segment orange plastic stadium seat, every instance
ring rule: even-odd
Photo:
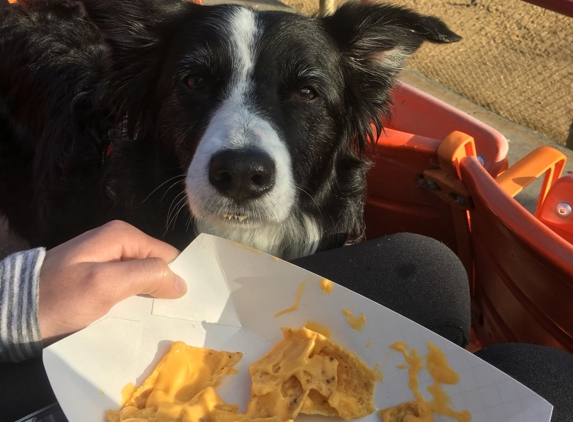
[[[472,294],[476,305],[474,310],[476,317],[474,328],[483,345],[512,341],[540,344],[573,351],[573,245],[553,231],[526,210],[501,188],[499,184],[483,168],[475,157],[465,157],[460,162],[461,179],[469,192],[473,206],[470,212],[471,235],[475,280]]]
[[[467,247],[469,243],[469,233],[463,233],[467,228],[466,204],[461,196],[452,195],[441,198],[434,194],[439,186],[423,177],[424,170],[439,168],[438,149],[443,139],[454,130],[462,130],[473,136],[478,154],[488,172],[496,176],[507,167],[507,142],[503,135],[474,118],[423,92],[403,83],[399,83],[393,92],[393,106],[391,110],[391,119],[385,122],[385,132],[381,134],[371,155],[374,165],[368,175],[368,194],[365,207],[366,238],[374,238],[398,232],[409,232],[421,234],[440,240],[461,256],[467,269],[471,271]]]
[[[573,175],[567,175],[556,180],[550,187],[543,201],[538,206],[536,215],[538,219],[559,235],[573,245]]]
[[[446,103],[424,92],[400,81],[392,92],[391,118],[385,121],[385,126],[398,131],[409,133],[441,141],[454,131],[459,131],[473,137],[480,157],[489,173],[495,176],[507,168],[507,159],[508,143],[502,134],[482,122]]]
[[[565,163],[565,156],[551,147],[541,147],[507,169],[507,142],[502,135],[475,119],[406,84],[399,84],[393,95],[392,118],[385,123],[386,130],[379,137],[372,155],[374,166],[368,175],[368,193],[365,210],[366,236],[371,238],[398,232],[411,232],[426,235],[444,242],[460,257],[468,273],[472,297],[473,327],[482,345],[512,341],[536,343],[573,351],[573,211],[573,176],[560,177]],[[535,216],[528,212],[513,197],[535,179],[544,176]]]
[[[474,318],[473,327],[482,345],[511,341],[536,343],[573,351],[573,251],[573,245],[539,219],[545,204],[551,209],[553,187],[562,207],[571,197],[570,178],[559,178],[567,158],[562,153],[550,147],[540,147],[510,167],[495,179],[486,171],[477,159],[472,137],[456,132],[447,137],[437,150],[442,168],[438,171],[426,171],[425,176],[436,181],[436,175],[456,175],[463,184],[468,204],[469,252],[472,262],[471,284]],[[544,175],[535,217],[522,207],[513,197],[534,180]],[[559,222],[563,230],[572,229],[568,217]]]

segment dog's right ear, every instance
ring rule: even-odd
[[[109,61],[111,67],[104,95],[110,100],[119,119],[126,123],[129,137],[134,137],[136,133],[142,134],[145,130],[145,125],[152,120],[149,115],[155,86],[164,56],[173,31],[179,28],[179,21],[189,16],[193,9],[203,7],[186,0],[81,0],[89,18],[99,29],[108,47]]]
[[[389,94],[395,79],[408,57],[413,53],[426,41],[434,43],[450,43],[458,41],[462,38],[454,33],[439,18],[422,15],[400,6],[371,3],[348,2],[343,5],[331,16],[322,18],[324,27],[339,49],[341,60],[340,64],[345,76],[347,88],[346,97],[347,111],[356,117],[353,121],[355,127],[351,128],[357,139],[359,148],[363,148],[368,139],[375,139],[377,135],[372,133],[370,124],[374,123],[378,134],[382,128],[380,115],[388,115]]]

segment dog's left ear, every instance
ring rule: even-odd
[[[382,128],[380,115],[388,114],[389,93],[395,79],[407,58],[419,48],[424,41],[435,43],[450,43],[459,41],[461,37],[450,30],[440,19],[430,16],[425,16],[398,6],[369,3],[358,3],[350,2],[343,5],[332,15],[321,19],[325,28],[335,42],[341,53],[343,70],[345,74],[347,86],[347,104],[352,110],[347,110],[358,117],[357,127],[352,128],[362,149],[369,138],[374,139],[369,123],[374,123],[379,133]]]

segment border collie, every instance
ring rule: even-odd
[[[112,219],[121,219],[182,249],[199,232],[216,234],[289,260],[343,244],[349,239],[360,238],[363,230],[362,213],[369,163],[364,154],[366,146],[382,129],[381,116],[387,115],[390,89],[406,58],[424,42],[447,43],[461,39],[437,18],[424,16],[398,6],[346,3],[331,16],[314,18],[278,11],[257,11],[238,5],[202,6],[179,0],[23,0],[17,5],[5,5],[0,12],[0,209],[15,230],[32,244],[50,247]]]

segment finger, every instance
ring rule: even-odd
[[[113,262],[154,257],[160,258],[167,262],[171,262],[179,255],[179,251],[171,245],[149,236],[136,228],[122,221],[112,221],[98,228],[89,231],[56,248],[64,248],[73,256],[72,261],[79,262]]]
[[[99,264],[101,267],[98,272],[100,276],[98,277],[101,281],[96,288],[103,295],[107,296],[113,304],[134,295],[141,294],[147,294],[159,298],[178,298],[184,295],[188,289],[183,279],[171,271],[167,264],[163,259],[157,258],[147,258],[113,263],[107,263]]]

